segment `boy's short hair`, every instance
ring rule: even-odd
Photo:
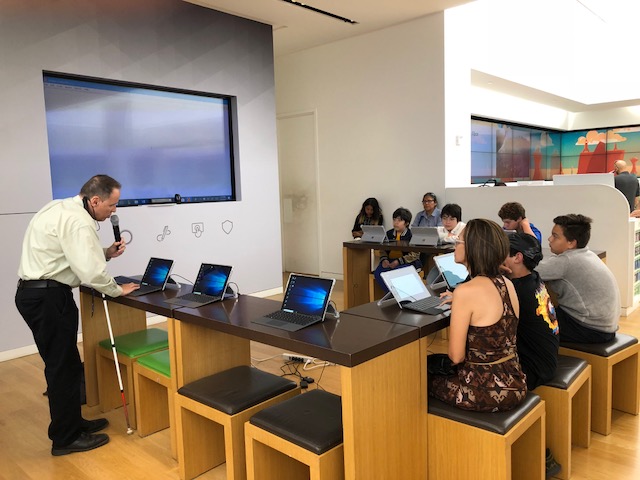
[[[523,257],[523,264],[529,271],[533,271],[536,268],[543,257],[540,244],[536,237],[530,235],[522,232],[508,234],[510,247],[510,256],[512,257],[519,253],[521,253]]]
[[[411,222],[412,216],[411,212],[407,209],[403,207],[400,207],[393,212],[393,217],[394,219],[399,218],[404,221],[408,224]]]
[[[462,221],[462,214],[461,207],[457,204],[446,204],[441,211],[441,217],[448,216],[454,218],[459,222]]]
[[[498,216],[503,220],[507,219],[516,221],[521,218],[525,218],[526,216],[525,209],[520,203],[516,202],[509,202],[504,204],[503,204],[498,213]]]
[[[586,247],[590,239],[591,227],[592,219],[581,214],[569,214],[559,216],[553,219],[554,224],[559,225],[568,241],[577,241],[577,248],[582,248]]]

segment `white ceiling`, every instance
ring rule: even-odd
[[[471,58],[471,81],[472,85],[556,106],[573,112],[610,108],[640,104],[640,61],[635,60],[640,42],[635,38],[640,9],[638,0],[340,0],[304,0],[309,5],[358,22],[354,25],[278,0],[184,0],[209,8],[272,25],[274,32],[274,54],[280,56],[395,25],[456,6],[456,18],[465,18],[468,23],[460,27],[474,52]]]
[[[299,0],[301,2],[314,7],[359,22],[354,25],[293,5],[281,0],[185,0],[193,3],[227,13],[272,25],[274,30],[274,48],[276,56],[285,55],[290,53],[377,30],[408,21],[468,2],[473,0]]]

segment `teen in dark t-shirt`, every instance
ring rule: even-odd
[[[533,390],[538,386],[546,383],[552,379],[556,372],[559,343],[559,329],[554,308],[544,284],[540,279],[538,273],[533,270],[542,258],[540,245],[535,237],[522,233],[510,234],[510,253],[506,260],[505,264],[510,271],[509,275],[514,285],[520,304],[520,312],[517,333],[517,349],[522,369],[527,376],[527,386],[529,390]]]
[[[555,312],[544,283],[540,280],[538,275],[535,271],[521,278],[512,278],[520,304],[520,315],[517,333],[517,348],[522,368],[527,377],[527,385],[529,390],[533,390],[538,386],[546,383],[552,379],[556,370],[559,345],[558,324],[555,316]]]

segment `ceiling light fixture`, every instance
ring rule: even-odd
[[[358,22],[338,15],[327,11],[322,10],[295,0],[281,0],[287,3],[313,11],[321,14],[344,22],[353,25],[358,23]]]

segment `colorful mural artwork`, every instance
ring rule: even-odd
[[[524,180],[552,180],[553,175],[560,174],[604,173],[612,171],[614,162],[621,159],[626,161],[633,174],[638,174],[638,158],[640,158],[640,126],[625,127],[609,129],[567,132],[550,131],[482,120],[472,119],[471,126],[471,180],[473,184],[485,182],[490,179],[498,179],[505,182]]]

